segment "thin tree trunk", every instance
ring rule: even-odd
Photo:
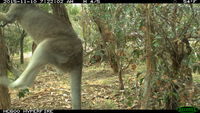
[[[118,73],[119,81],[119,86],[120,90],[124,90],[124,85],[122,77],[122,69],[120,69]]]
[[[109,60],[110,65],[115,75],[116,74],[118,76],[119,82],[119,88],[120,90],[124,90],[124,86],[122,76],[122,72],[121,67],[119,63],[119,59],[115,51],[116,49],[116,38],[114,33],[109,29],[108,25],[105,25],[107,24],[103,22],[100,18],[93,16],[94,21],[97,25],[99,29],[101,36],[101,37],[103,41],[103,45],[106,51],[107,55],[107,56]]]
[[[74,33],[72,34],[77,35],[75,31],[74,30],[69,18],[67,11],[67,9],[64,4],[51,4],[51,7],[53,11],[53,14],[60,19],[63,23],[63,24],[67,26],[69,32]]]
[[[4,40],[3,41],[3,36],[2,29],[0,29],[0,79],[6,77],[7,77],[7,68],[8,70],[7,65],[7,59],[8,61],[7,53]],[[10,102],[11,104],[10,96],[8,92],[9,92],[7,87],[0,85],[0,109],[6,109],[10,108]]]
[[[87,44],[86,31],[87,31],[86,26],[85,20],[82,20],[82,31],[84,42],[84,50],[86,53],[87,49]],[[81,5],[82,11],[84,15],[86,13],[84,9],[84,7],[85,6]]]
[[[67,9],[64,4],[53,4],[51,5],[53,12],[53,14],[57,16],[59,18],[65,23],[69,25],[68,26],[72,27],[72,25],[69,18],[67,11]]]
[[[101,35],[103,42],[103,46],[105,47],[109,61],[110,65],[113,70],[113,71],[116,75],[119,71],[118,61],[117,56],[115,52],[115,48],[116,44],[115,40],[115,36],[105,23],[98,18],[99,17],[93,17],[95,22],[97,25],[101,34]]]
[[[24,62],[24,53],[23,55],[24,51],[23,53],[24,44],[23,46],[24,39],[26,35],[25,31],[23,30],[21,34],[20,41],[20,63],[23,64]]]
[[[37,46],[37,45],[34,41],[32,44],[32,54],[33,54]]]
[[[147,71],[144,81],[145,79],[144,83],[144,87],[143,100],[143,104],[141,105],[141,109],[149,109],[149,104],[151,94],[152,96],[152,91],[151,87],[152,88],[151,84],[152,78],[155,72],[155,62],[153,54],[153,37],[151,35],[151,22],[150,24],[151,20],[150,18],[151,14],[151,11],[150,4],[147,4],[145,10],[146,8],[146,29],[145,34],[146,39],[145,43],[146,53],[146,61]]]
[[[24,57],[23,50],[24,46],[23,48],[24,37],[20,39],[20,63],[23,64],[24,64]]]

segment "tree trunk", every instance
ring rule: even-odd
[[[141,109],[149,109],[149,103],[150,99],[149,99],[152,94],[152,86],[151,84],[152,78],[155,72],[155,63],[153,51],[153,37],[151,35],[152,32],[151,27],[151,21],[150,17],[151,15],[151,11],[150,4],[147,4],[145,10],[146,8],[146,17],[145,15],[146,19],[146,23],[145,28],[146,26],[145,35],[146,39],[145,43],[146,55],[146,63],[147,71],[144,81],[144,87],[143,100],[143,104],[141,105]]]
[[[82,30],[83,38],[85,43],[84,44],[84,50],[86,54],[87,48],[87,42],[86,33],[87,31],[86,24],[85,20],[82,20]],[[82,9],[83,15],[82,15],[83,17],[85,13],[86,15],[86,13],[82,4],[81,5],[81,9],[82,7],[81,11]]]
[[[33,54],[37,46],[37,45],[34,41],[32,44],[32,54]]]
[[[97,17],[93,17],[95,22],[97,25],[101,34],[101,35],[103,42],[103,46],[105,47],[106,51],[109,61],[111,67],[114,73],[116,74],[120,71],[117,69],[119,69],[117,56],[115,52],[115,48],[116,44],[115,39],[116,38],[114,34],[108,27],[104,22]]]
[[[53,4],[51,5],[53,12],[53,14],[57,16],[59,18],[70,27],[72,27],[72,25],[69,18],[67,11],[67,9],[64,4]]]
[[[25,31],[23,30],[20,37],[20,63],[23,64],[24,62],[24,57],[23,50],[24,46],[23,45],[24,39],[26,35]]]
[[[170,91],[168,92],[171,92],[167,95],[166,100],[165,108],[169,110],[174,110],[178,107],[179,99],[178,100],[179,96],[178,91],[177,87],[178,88],[176,84],[172,81],[169,82],[170,86]],[[178,77],[179,75],[180,77],[179,69],[180,71],[180,66],[179,64],[177,65],[176,66],[177,62],[176,60],[174,63],[173,61],[172,68],[173,69],[172,73],[173,71],[172,75],[168,76],[172,79],[170,80],[179,80],[177,79]]]
[[[192,48],[191,48],[188,40],[186,38],[185,41],[184,41],[177,43],[175,42],[173,43],[176,50],[176,52],[171,51],[170,56],[171,54],[172,68],[172,72],[170,76],[169,76],[171,81],[170,82],[170,92],[167,96],[165,108],[168,109],[178,109],[176,108],[180,105],[181,101],[184,105],[186,102],[183,103],[182,101],[186,101],[187,99],[187,103],[191,103],[192,99],[190,90],[194,89],[193,88],[192,72],[188,64],[181,63],[184,61],[189,61],[189,55],[191,54]],[[179,84],[179,85],[175,82],[173,81],[177,81]],[[179,46],[182,45],[184,46]]]
[[[8,70],[7,65],[7,59],[8,61],[7,53],[4,40],[3,41],[3,36],[2,29],[0,29],[0,80],[2,76],[3,77],[7,77],[7,68]],[[9,92],[7,87],[0,85],[0,109],[9,109],[10,107],[11,100],[10,99],[10,94],[7,92]]]
[[[119,81],[119,88],[120,90],[124,90],[124,85],[122,77],[122,69],[120,69],[118,73]]]
[[[103,22],[100,18],[93,16],[94,21],[97,25],[99,29],[101,36],[101,37],[103,41],[103,45],[106,51],[107,55],[107,56],[109,60],[108,60],[112,69],[114,73],[114,74],[118,75],[119,83],[119,88],[120,90],[124,90],[124,86],[122,76],[122,70],[120,69],[121,67],[119,63],[119,59],[115,51],[116,51],[116,39],[115,35],[109,28],[107,24]]]
[[[74,35],[77,35],[75,31],[74,30],[69,18],[67,11],[67,9],[64,4],[51,4],[52,10],[53,10],[53,14],[59,18],[60,18],[60,19],[63,23],[63,24],[67,26],[69,32],[73,32]]]

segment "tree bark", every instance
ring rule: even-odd
[[[64,4],[51,4],[52,10],[53,10],[53,14],[63,22],[63,24],[67,26],[68,30],[71,30],[68,32],[73,32],[75,36],[76,35],[77,35],[74,30],[69,18],[67,11],[67,9]]]
[[[86,36],[87,30],[86,26],[87,22],[86,24],[85,20],[82,20],[82,30],[83,38],[85,43],[84,44],[84,50],[86,54],[87,48],[87,40]],[[83,9],[81,9],[83,13],[83,15],[86,14],[86,13],[82,4],[81,3],[81,8]]]
[[[115,35],[111,30],[106,23],[99,18],[95,16],[93,16],[93,19],[94,21],[97,25],[103,41],[103,45],[105,49],[107,54],[108,60],[112,69],[115,75],[116,74],[118,76],[119,82],[119,88],[120,90],[124,90],[124,86],[122,76],[122,72],[121,67],[119,63],[119,59],[115,51],[116,51],[116,37]]]
[[[7,68],[8,70],[7,63],[8,58],[7,56],[7,52],[4,40],[3,41],[3,36],[2,29],[0,29],[0,79],[4,77],[7,77]],[[10,101],[10,96],[8,88],[2,85],[0,85],[0,109],[9,109],[10,107],[11,99]]]
[[[118,74],[119,80],[119,88],[120,90],[124,90],[124,85],[122,77],[122,70],[119,70]]]
[[[65,23],[69,26],[72,27],[72,25],[69,18],[67,11],[67,9],[64,4],[53,4],[51,5],[53,12],[53,14],[57,16],[59,18]]]
[[[32,54],[33,54],[37,46],[37,45],[34,41],[32,44]]]
[[[95,22],[97,25],[101,34],[101,35],[103,42],[103,46],[105,47],[109,61],[111,67],[114,73],[118,73],[119,72],[118,68],[119,69],[117,56],[115,52],[115,48],[116,44],[115,39],[116,37],[115,36],[105,23],[97,17],[93,17]]]
[[[24,44],[23,46],[24,39],[26,35],[25,31],[23,30],[20,37],[20,63],[23,64],[24,62],[24,51],[23,53]]]
[[[146,19],[146,23],[145,28],[146,26],[145,34],[146,39],[145,43],[146,55],[146,63],[147,71],[144,81],[144,87],[143,100],[143,104],[141,105],[141,109],[149,109],[149,100],[151,99],[149,99],[152,94],[152,86],[151,84],[152,78],[155,72],[155,62],[153,54],[153,37],[151,35],[152,32],[151,27],[151,20],[150,15],[151,17],[151,11],[150,4],[147,4],[145,10],[146,8],[146,16],[145,14]]]

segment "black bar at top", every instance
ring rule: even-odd
[[[96,4],[98,1],[100,1],[100,3],[173,3],[174,1],[175,0],[76,0],[81,2],[82,1],[87,1],[87,3],[91,3],[91,1],[95,1]],[[183,3],[183,0],[177,0],[181,2],[179,3]]]
[[[75,1],[72,3],[198,3],[198,1],[200,1],[200,0],[72,0]],[[71,0],[64,0],[65,3],[69,3],[67,2]]]
[[[5,0],[1,0],[1,3],[28,3],[26,4],[33,3],[198,3],[198,1],[200,1],[200,0]]]

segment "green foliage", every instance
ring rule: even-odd
[[[196,64],[192,66],[194,74],[195,73],[199,73],[200,75],[200,64]]]
[[[0,7],[0,11],[3,12],[4,12],[8,11],[10,4],[1,4]]]
[[[152,81],[154,94],[153,93],[153,98],[157,100],[159,104],[163,105],[163,101],[166,102],[169,96],[174,96],[178,98],[177,93],[171,92],[170,88],[170,82],[180,77],[179,74],[175,74],[172,65],[172,54],[169,53],[173,50],[175,54],[178,47],[174,46],[176,41],[179,42],[184,38],[188,38],[191,48],[192,46],[192,53],[188,56],[184,56],[183,60],[180,63],[180,65],[188,66],[192,68],[193,72],[200,73],[200,67],[199,63],[200,59],[200,41],[199,37],[200,33],[199,19],[200,15],[199,5],[195,4],[194,5],[186,4],[152,4],[151,11],[150,19],[151,24],[151,36],[153,40],[153,49],[154,55],[156,62],[156,71],[155,77]],[[78,35],[83,41],[84,50],[84,54],[91,51],[96,48],[100,45],[102,45],[102,37],[98,28],[94,21],[94,17],[98,18],[104,22],[115,36],[115,46],[110,48],[115,48],[116,55],[118,55],[119,60],[122,67],[126,67],[130,62],[130,64],[135,63],[144,65],[145,59],[147,55],[145,53],[145,42],[146,38],[144,34],[146,29],[146,18],[145,11],[143,5],[139,4],[80,4],[68,4],[66,5],[70,20],[74,28]],[[11,24],[4,28],[4,35],[11,54],[16,54],[19,50],[19,42],[20,34],[22,30],[21,27],[16,24]],[[131,88],[128,88],[126,98],[123,102],[130,107],[132,106],[132,100],[134,100],[134,96],[130,94],[133,93]],[[31,49],[32,40],[31,40],[28,35],[25,39],[25,51],[30,51]],[[101,107],[114,108],[117,106],[112,100],[106,100]],[[105,54],[101,52],[102,48],[98,48],[88,56],[89,58],[92,56],[99,56],[103,57]],[[48,3],[44,5],[40,4],[38,6],[51,13],[53,11]],[[28,89],[24,89],[19,91],[18,97],[21,98],[25,96],[29,91]],[[0,7],[0,11],[5,12],[8,10],[9,4],[2,4]],[[136,78],[141,86],[144,82],[144,77],[138,76]],[[143,71],[145,71],[146,67],[142,67]],[[141,70],[136,69],[136,73]],[[172,79],[169,77],[175,77]]]
[[[75,30],[79,37],[80,38],[82,39],[83,36],[80,34],[82,34],[82,30],[81,26],[83,25],[80,24],[82,19],[82,15],[80,14],[81,10],[81,9],[80,5],[73,4],[70,4],[66,5],[68,13],[70,20],[73,24],[72,23],[74,30],[75,28]]]
[[[9,51],[11,55],[18,54],[19,50],[20,36],[21,38],[22,29],[16,24],[10,24],[10,25],[4,28],[4,36],[9,49]],[[24,52],[30,51],[31,50],[32,40],[30,37],[25,37],[24,40]],[[14,31],[16,32],[13,32]]]
[[[18,97],[21,98],[25,97],[25,94],[26,96],[29,92],[29,89],[25,88],[27,89],[21,89],[18,93]]]
[[[80,11],[81,10],[79,6],[75,5],[71,4],[73,5],[68,5],[68,10],[69,14],[73,16],[73,17],[77,16]]]
[[[50,12],[48,13],[52,13],[52,9],[50,8],[50,4],[37,4],[37,6],[45,11]]]

